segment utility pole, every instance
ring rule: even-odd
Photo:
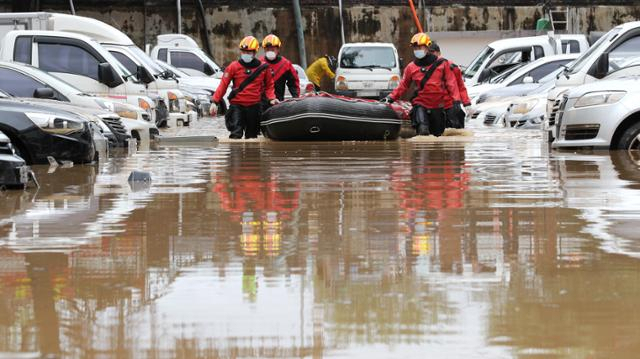
[[[306,52],[302,20],[301,10],[299,0],[293,0],[293,8],[295,20],[297,35],[298,44],[300,61],[300,65],[305,69],[307,68]]]
[[[75,10],[73,0],[69,0],[70,6],[70,10],[72,15],[75,15]]]
[[[180,0],[176,0],[177,12],[177,30],[178,34],[181,34],[182,32],[181,10],[181,2]]]

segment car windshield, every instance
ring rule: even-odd
[[[604,35],[576,60],[575,63],[567,68],[567,73],[572,74],[577,73],[582,67],[592,54],[602,52],[601,49],[605,48],[618,34],[622,30],[618,28],[615,28],[610,31]]]
[[[473,78],[474,76],[488,57],[491,56],[494,51],[494,49],[488,46],[482,50],[464,71],[463,76],[467,78]]]
[[[566,67],[562,66],[557,69],[553,71],[545,76],[539,79],[537,82],[543,84],[541,83],[546,83],[551,81],[555,81],[557,77],[565,68]]]
[[[138,60],[143,63],[143,65],[155,75],[158,75],[165,71],[158,65],[159,64],[154,63],[152,59],[145,53],[141,49],[134,45],[129,45],[128,48]]]
[[[488,82],[494,84],[500,83],[516,71],[525,65],[523,62],[522,64],[518,64],[513,66],[513,67],[506,70],[493,78]]]
[[[190,77],[189,75],[185,73],[181,70],[167,63],[163,62],[159,60],[156,60],[156,63],[164,70],[168,70],[174,73],[178,78],[183,77]]]
[[[202,56],[209,60],[208,62],[213,68],[216,72],[221,71],[221,69],[205,52],[200,49],[197,49],[196,52],[197,52]]]
[[[351,46],[343,48],[340,60],[340,67],[345,68],[386,68],[391,69],[396,67],[396,63],[395,54],[392,47],[385,46]]]
[[[82,94],[82,91],[76,88],[72,85],[63,80],[37,68],[30,68],[30,70],[34,72],[35,78],[46,85],[59,92],[63,94],[69,94],[67,93],[78,94]]]

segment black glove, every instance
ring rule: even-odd
[[[394,100],[389,96],[385,96],[387,97],[382,98],[379,102],[387,104],[390,104],[394,102]]]

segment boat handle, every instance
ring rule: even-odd
[[[320,128],[318,126],[314,126],[309,129],[310,134],[311,133],[314,134],[320,132]]]

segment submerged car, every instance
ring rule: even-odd
[[[29,174],[30,170],[23,159],[17,156],[9,138],[4,133],[0,131],[0,188],[24,188],[29,180]]]
[[[0,91],[0,129],[11,141],[17,154],[25,160],[27,164],[49,164],[48,156],[52,157],[59,161],[71,161],[75,163],[91,163],[96,157],[94,141],[94,129],[88,120],[71,112],[53,109],[43,106],[23,102],[10,98]]]

